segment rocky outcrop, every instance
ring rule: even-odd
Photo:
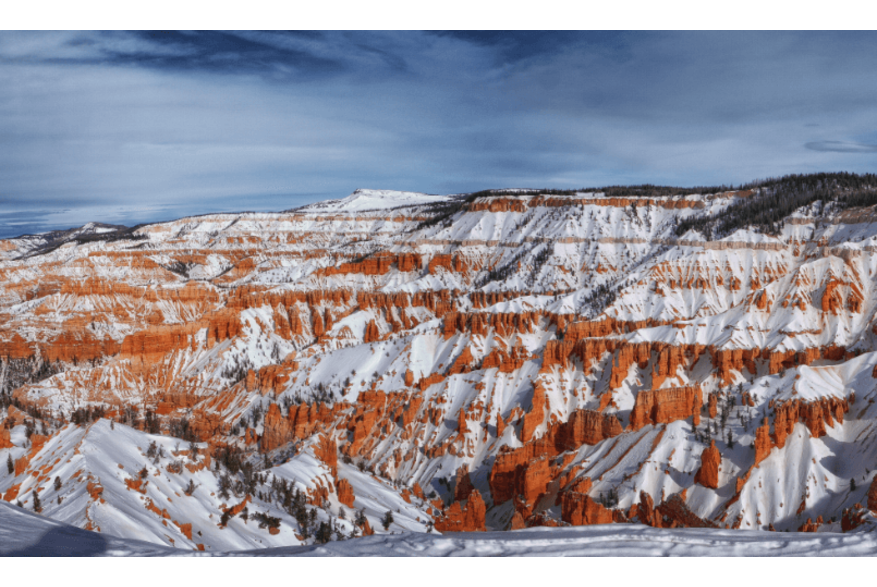
[[[464,273],[468,270],[467,265],[461,255],[453,255],[439,254],[432,257],[428,264],[428,273],[435,274],[440,267],[448,272],[459,273]]]
[[[708,488],[718,489],[718,475],[721,462],[721,455],[713,440],[710,446],[701,453],[701,466],[695,476],[694,482]]]
[[[596,502],[589,496],[585,494],[574,492],[565,492],[562,497],[562,511],[561,520],[575,526],[602,524],[608,524],[614,521],[613,511]]]
[[[364,337],[364,343],[370,343],[376,341],[380,339],[380,333],[377,325],[374,320],[370,320],[366,326]]]
[[[355,497],[352,486],[347,479],[340,479],[337,484],[336,491],[339,502],[350,508],[354,508]]]
[[[584,444],[594,445],[605,439],[617,436],[623,432],[622,428],[616,416],[612,414],[605,414],[591,410],[577,410],[571,414],[568,421],[560,425],[556,440],[558,452],[577,449]]]
[[[435,522],[435,529],[441,532],[465,532],[486,531],[486,506],[479,492],[474,489],[465,504],[455,501],[442,514]]]
[[[337,477],[338,459],[337,446],[335,442],[329,435],[321,434],[314,446],[314,455],[329,468],[333,477]]]
[[[677,388],[669,388],[650,391],[640,391],[637,395],[634,407],[630,417],[630,426],[632,430],[637,430],[649,424],[665,424],[692,417],[695,426],[700,424],[700,411],[702,404],[701,390],[697,385]]]
[[[475,489],[471,481],[467,465],[463,465],[457,469],[456,476],[456,480],[454,494],[454,500],[459,502],[466,501]]]
[[[542,424],[545,416],[544,411],[546,401],[544,391],[540,384],[536,384],[534,388],[532,400],[532,408],[525,416],[523,422],[521,440],[526,443],[533,439],[537,427]]]
[[[413,253],[394,254],[387,252],[380,252],[363,260],[343,263],[333,267],[321,268],[317,273],[322,276],[356,274],[374,276],[385,275],[395,266],[399,272],[407,272],[419,270],[422,264],[420,255]]]
[[[835,421],[843,423],[844,414],[849,411],[849,400],[832,397],[826,397],[814,401],[792,400],[780,402],[775,405],[774,436],[775,445],[780,448],[784,447],[786,437],[791,433],[795,423],[800,422],[805,424],[814,438],[818,438],[826,434],[826,427],[834,427]]]
[[[529,504],[534,503],[545,491],[552,478],[545,447],[538,445],[542,443],[533,443],[517,449],[502,450],[497,456],[491,469],[489,480],[489,484],[494,503],[501,503],[520,495]]]
[[[283,416],[280,407],[276,404],[271,404],[265,415],[264,432],[260,442],[260,449],[264,452],[269,452],[293,440],[309,438],[322,424],[327,424],[332,421],[341,406],[337,404],[332,408],[320,403],[302,404],[290,406],[287,417]]]
[[[758,427],[756,431],[755,446],[755,464],[756,466],[762,461],[769,456],[771,449],[771,443],[768,419],[764,418],[762,426]]]

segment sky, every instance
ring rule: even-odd
[[[0,32],[0,238],[76,226],[92,221],[128,225],[219,211],[279,211],[326,199],[344,197],[359,187],[447,194],[506,187],[575,188],[647,183],[684,186],[735,184],[792,173],[827,171],[875,172],[877,158],[877,33],[678,32]]]

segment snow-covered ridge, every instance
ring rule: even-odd
[[[300,208],[298,212],[316,212],[320,213],[333,212],[356,212],[370,210],[388,209],[407,206],[438,203],[450,200],[453,196],[429,194],[414,192],[387,190],[357,189],[351,195],[341,199],[323,201]]]
[[[537,528],[508,532],[429,534],[413,533],[374,536],[310,547],[288,547],[211,553],[177,549],[85,531],[72,526],[51,520],[0,501],[0,556],[349,556],[443,556],[775,556],[877,556],[877,537],[872,533],[861,532],[841,537],[800,533],[769,533],[737,530],[657,529],[644,526],[622,526],[604,525],[570,528]]]

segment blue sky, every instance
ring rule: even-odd
[[[0,237],[79,225],[90,220],[128,225],[213,211],[282,210],[323,199],[341,197],[360,187],[451,193],[502,187],[581,187],[648,182],[683,186],[737,183],[799,171],[875,171],[877,156],[877,33],[615,33],[253,32],[249,33],[115,32],[0,33]]]

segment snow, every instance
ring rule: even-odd
[[[388,190],[357,189],[351,195],[341,199],[321,202],[300,208],[296,212],[317,212],[321,213],[334,212],[350,212],[372,210],[381,210],[407,206],[437,203],[451,200],[452,196],[433,195],[423,193]]]
[[[424,533],[404,533],[380,535],[313,546],[218,552],[185,551],[83,530],[32,513],[0,501],[0,556],[402,556],[455,556],[459,557],[504,556],[838,556],[877,556],[877,537],[871,532],[837,535],[793,533],[772,533],[736,530],[707,530],[689,529],[660,530],[638,525],[609,525],[569,528],[535,528],[510,532],[428,534]]]

